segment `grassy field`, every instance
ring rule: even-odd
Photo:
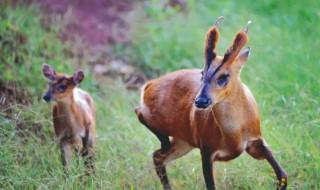
[[[242,79],[251,88],[258,102],[261,114],[263,135],[272,149],[276,157],[289,175],[289,189],[320,189],[320,80],[318,76],[320,69],[320,58],[318,49],[320,45],[320,3],[315,0],[296,1],[290,0],[283,1],[269,0],[254,3],[248,0],[234,2],[218,1],[203,1],[199,2],[189,0],[189,14],[186,16],[171,9],[163,12],[157,1],[151,1],[144,10],[148,17],[135,29],[132,46],[125,51],[135,64],[149,75],[155,77],[155,71],[165,73],[184,68],[201,68],[204,62],[203,53],[204,34],[218,16],[224,15],[225,20],[221,26],[221,38],[218,49],[222,55],[236,33],[250,18],[253,22],[249,32],[252,55],[242,72]],[[138,122],[133,111],[139,101],[139,92],[126,90],[122,82],[115,82],[115,85],[101,85],[98,89],[96,82],[91,79],[90,68],[86,68],[86,78],[81,87],[92,94],[96,102],[98,113],[97,120],[96,175],[92,177],[85,177],[82,165],[73,164],[70,176],[65,180],[60,161],[60,154],[54,138],[50,117],[50,105],[38,99],[46,89],[45,81],[41,75],[41,63],[46,62],[54,66],[57,70],[71,73],[74,69],[70,59],[62,52],[66,46],[57,39],[56,30],[46,31],[40,27],[39,10],[35,7],[18,6],[15,10],[1,5],[0,18],[0,78],[2,82],[15,81],[30,92],[32,105],[11,104],[12,114],[9,119],[4,112],[0,114],[0,189],[158,189],[162,188],[153,168],[151,153],[160,146],[155,137]],[[266,161],[257,161],[244,154],[235,160],[227,163],[219,163],[215,165],[216,184],[218,189],[275,189],[276,178]],[[195,150],[186,156],[170,164],[167,169],[174,189],[204,189],[199,151]],[[22,130],[17,131],[15,126],[24,124]],[[27,41],[19,40],[22,34],[27,37]],[[39,126],[36,133],[32,132],[35,126]]]

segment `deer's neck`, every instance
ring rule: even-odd
[[[240,78],[237,78],[233,83],[233,84],[230,91],[228,95],[222,102],[223,103],[235,104],[239,103],[239,98],[240,98],[244,95],[244,91],[242,82],[241,82]]]
[[[228,96],[223,100],[212,108],[212,112],[216,120],[220,125],[222,127],[226,129],[235,129],[239,127],[240,127],[243,122],[242,114],[245,108],[244,100],[245,102],[246,100],[242,82],[238,80],[232,85],[234,85],[231,90]]]
[[[59,109],[60,114],[62,114],[66,117],[68,117],[72,116],[76,108],[75,98],[74,97],[74,93],[71,93],[70,95],[62,99],[57,101],[57,105]]]

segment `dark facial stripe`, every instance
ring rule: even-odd
[[[207,97],[208,91],[209,93],[210,86],[211,84],[207,81],[206,80],[203,84],[203,85],[200,89],[199,97],[203,96]]]
[[[209,73],[208,74],[209,68],[207,70],[205,76],[206,74],[205,78],[209,81],[211,81],[214,77],[216,74],[216,73],[220,71],[225,62],[221,62],[221,64],[217,66],[217,68],[211,73],[213,74]]]
[[[221,63],[215,70],[208,78],[211,80],[222,67],[225,63],[229,61],[232,56],[236,56],[233,54],[237,54],[238,50],[239,52],[242,47],[241,48],[241,44],[244,37],[241,33],[238,33],[234,40],[232,45],[228,48],[226,53],[224,55],[223,59]],[[210,65],[208,64],[207,70],[208,70]]]

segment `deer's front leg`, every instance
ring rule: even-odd
[[[78,166],[79,166],[81,155],[81,153],[83,149],[83,145],[81,136],[77,135],[74,135],[72,141],[73,147],[76,153],[77,158],[77,162]]]
[[[206,147],[202,148],[201,151],[202,165],[203,173],[207,190],[215,190],[214,178],[212,168],[213,163],[212,162],[211,158],[212,152]]]
[[[61,142],[60,144],[61,156],[61,160],[64,167],[65,173],[67,173],[71,162],[72,156],[72,149],[71,145],[67,142]]]
[[[272,167],[274,171],[275,172],[279,183],[278,184],[277,190],[286,190],[287,186],[287,179],[288,179],[287,175],[285,171],[276,160],[273,155],[271,151],[268,147],[263,139],[258,139],[256,140],[255,140],[248,142],[248,146],[246,150],[251,156],[257,159],[266,159]]]

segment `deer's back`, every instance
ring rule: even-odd
[[[75,88],[77,89],[74,89],[74,93],[75,101],[76,102],[78,107],[84,112],[82,113],[88,116],[93,117],[95,116],[95,111],[93,103],[93,100],[91,96],[85,91],[79,88]]]

